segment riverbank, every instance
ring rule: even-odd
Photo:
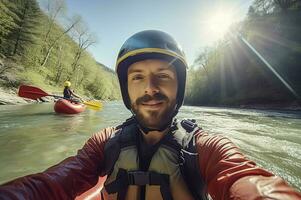
[[[297,111],[301,111],[301,105],[296,102],[291,102],[293,103],[283,103],[265,104],[261,104],[247,105],[243,105],[237,106],[237,108],[246,109],[250,109],[267,110],[278,110]]]
[[[297,111],[301,111],[301,106],[296,102],[293,102],[289,103],[283,103],[263,104],[252,104],[235,106],[223,105],[205,105],[208,106],[228,108],[235,108],[248,109],[269,110],[280,110]],[[0,88],[0,105],[14,105],[32,103],[37,101],[22,98],[17,95],[17,90],[15,89],[8,89],[1,87]],[[53,101],[53,98],[45,98],[42,100],[49,102],[49,101]],[[196,105],[199,106],[203,106],[201,105]]]
[[[19,98],[17,89],[13,88],[10,88],[8,89],[4,87],[0,87],[0,105],[15,105],[32,103],[41,102],[54,102],[55,100],[55,98],[48,96],[42,97],[37,101],[20,97]],[[85,99],[92,99],[86,96],[82,95],[80,95]]]
[[[285,103],[280,103],[262,104],[251,104],[233,105],[191,105],[185,104],[188,106],[203,106],[210,107],[227,108],[243,109],[247,109],[266,110],[272,110],[291,111],[301,111],[301,105],[296,102],[287,102]]]
[[[31,100],[26,100],[22,98],[17,95],[17,91],[13,89],[9,89],[1,88],[0,86],[0,105],[10,105],[25,104],[30,102],[34,102]]]
[[[14,105],[25,104],[37,102],[38,101],[23,98],[18,96],[17,91],[17,89],[12,88],[8,89],[1,87],[0,88],[0,105]],[[44,97],[40,99],[44,102],[49,102],[54,101],[54,98],[50,97]]]

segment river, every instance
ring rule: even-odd
[[[55,114],[53,111],[53,104],[49,103],[24,105],[4,106],[0,106],[0,184],[8,181],[14,178],[28,174],[42,171],[55,164],[70,155],[74,155],[77,151],[91,135],[93,133],[100,130],[105,127],[117,125],[130,116],[130,112],[127,111],[121,102],[109,102],[104,104],[104,109],[99,112],[87,109],[84,113],[72,116]],[[221,134],[230,138],[234,143],[238,145],[247,156],[261,166],[282,177],[295,187],[301,190],[301,112],[270,111],[224,108],[183,106],[179,114],[179,118],[193,118],[207,131],[213,134]]]

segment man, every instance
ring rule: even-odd
[[[65,99],[68,99],[73,101],[74,102],[78,102],[80,101],[74,98],[74,97],[79,98],[81,100],[83,99],[78,95],[73,92],[70,87],[71,87],[71,82],[69,81],[65,81],[64,83],[64,87],[63,94]]]
[[[186,78],[186,63],[182,51],[172,37],[161,31],[150,30],[137,33],[128,39],[121,48],[118,58],[116,68],[125,105],[134,115],[119,127],[105,129],[90,138],[76,156],[68,158],[59,164],[48,169],[42,173],[26,176],[3,185],[0,189],[0,199],[71,199],[95,185],[99,176],[107,175],[101,195],[103,199],[156,199],[171,200],[186,199],[208,199],[209,194],[213,200],[234,199],[238,200],[261,199],[277,199],[282,200],[301,199],[301,195],[287,184],[284,180],[256,166],[254,162],[249,160],[227,139],[221,136],[207,134],[192,121],[177,121],[175,117],[183,102]]]
[[[72,91],[70,87],[71,87],[71,82],[69,81],[65,81],[64,84],[64,89],[63,93],[64,95],[64,99],[67,99],[71,101],[77,103],[81,103],[79,102],[83,101],[81,97],[77,94],[76,94]],[[76,99],[77,98],[79,99]]]

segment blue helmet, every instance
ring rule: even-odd
[[[125,41],[119,52],[116,64],[116,73],[117,73],[121,90],[123,101],[126,107],[131,111],[131,105],[128,93],[127,84],[127,72],[130,65],[136,62],[148,59],[156,59],[163,60],[170,63],[175,67],[177,73],[178,83],[177,102],[176,113],[183,103],[185,90],[186,80],[186,71],[187,65],[184,54],[181,48],[175,40],[168,34],[164,32],[156,30],[145,30],[135,34]]]

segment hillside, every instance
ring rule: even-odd
[[[62,90],[64,81],[68,80],[72,82],[72,87],[79,94],[99,99],[120,99],[119,87],[115,73],[103,65],[96,62],[87,50],[92,45],[98,40],[89,31],[86,25],[80,17],[76,16],[70,19],[61,12],[63,5],[58,5],[56,1],[51,2],[52,9],[47,10],[39,5],[36,0],[24,0],[20,1],[14,0],[10,1],[4,0],[0,2],[0,87],[15,89],[21,84],[30,84],[44,89],[50,92],[61,92]]]

